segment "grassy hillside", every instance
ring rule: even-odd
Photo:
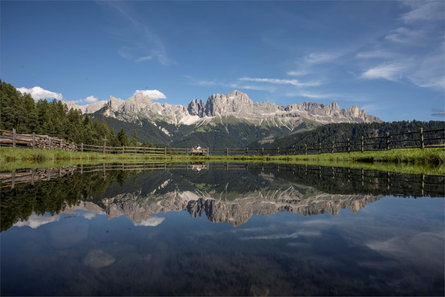
[[[244,147],[253,141],[268,137],[281,136],[288,134],[291,131],[285,127],[280,127],[269,125],[256,125],[248,121],[238,119],[234,117],[224,117],[222,118],[217,118],[209,122],[197,127],[180,127],[180,133],[174,137],[172,144],[175,147],[194,146],[198,144],[205,147],[217,148],[232,147]]]
[[[141,120],[138,124],[134,123],[130,123],[122,121],[109,117],[105,117],[101,115],[95,114],[94,117],[95,119],[102,120],[106,123],[109,128],[115,132],[115,135],[122,128],[127,135],[132,135],[135,131],[137,136],[138,141],[147,143],[148,144],[167,145],[171,142],[171,138],[162,131],[156,126],[146,120]],[[170,126],[166,122],[164,126]]]
[[[260,125],[256,125],[251,122],[233,117],[228,117],[216,118],[209,122],[192,125],[181,125],[177,126],[163,122],[159,122],[155,125],[147,120],[141,120],[136,123],[130,123],[103,116],[95,113],[94,118],[105,121],[108,126],[116,133],[122,128],[128,135],[132,135],[135,131],[139,141],[149,144],[160,145],[168,145],[174,147],[190,147],[200,145],[204,147],[244,147],[254,141],[268,139],[272,142],[275,137],[280,137],[288,134],[291,132],[288,128],[281,126],[277,126],[272,123],[263,123]],[[293,131],[307,131],[314,128],[319,125],[318,123],[309,120],[301,122],[303,123]],[[161,130],[161,127],[168,131],[169,136]]]

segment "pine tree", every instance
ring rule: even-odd
[[[121,146],[128,146],[129,142],[128,143],[128,138],[123,129],[121,128],[117,135],[118,142],[119,142]]]

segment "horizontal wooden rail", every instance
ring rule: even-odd
[[[250,155],[287,155],[329,153],[361,151],[389,150],[395,148],[412,148],[416,147],[420,148],[444,145],[445,133],[437,133],[440,132],[445,132],[445,128],[428,130],[424,130],[421,128],[417,131],[410,131],[402,133],[382,135],[337,141],[313,143],[282,148],[246,147],[228,147],[224,148],[220,147],[210,148],[211,147],[197,149],[192,147],[161,147],[157,146],[153,147],[137,146],[110,146],[106,145],[106,139],[102,145],[94,144],[78,144],[70,143],[62,139],[46,135],[30,134],[17,134],[14,128],[13,131],[1,130],[0,141],[0,146],[15,146],[49,149],[60,149],[74,151],[119,154],[148,154],[156,156],[178,154],[195,155],[231,155],[235,156]],[[426,133],[429,137],[424,137]]]

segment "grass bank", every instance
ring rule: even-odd
[[[183,162],[246,162],[300,164],[327,166],[359,168],[404,173],[428,174],[441,175],[445,174],[445,148],[405,149],[398,149],[387,151],[339,153],[332,154],[265,156],[210,156],[164,155],[111,154],[71,152],[56,150],[46,150],[11,148],[0,148],[0,170],[12,170],[22,168],[59,167],[80,164],[94,164],[106,162],[141,162],[148,161]]]

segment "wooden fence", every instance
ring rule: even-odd
[[[62,139],[45,135],[38,135],[34,133],[30,134],[17,134],[15,129],[11,130],[13,131],[0,130],[1,133],[0,138],[0,146],[25,147],[37,148],[42,149],[58,149],[70,151],[74,151],[78,149],[74,143],[70,143]]]
[[[308,144],[294,145],[290,147],[282,148],[251,148],[247,147],[239,148],[202,148],[197,152],[196,148],[192,147],[178,148],[166,147],[150,147],[108,146],[105,139],[103,145],[79,144],[69,143],[62,139],[46,136],[48,135],[24,134],[15,134],[15,128],[12,132],[1,130],[0,141],[1,146],[16,146],[36,148],[53,149],[59,148],[65,150],[85,152],[95,152],[107,154],[146,154],[162,156],[171,155],[189,155],[193,154],[208,155],[232,156],[249,155],[295,155],[327,153],[350,152],[358,151],[358,152],[382,150],[389,150],[397,148],[420,148],[442,146],[445,144],[445,128],[426,130],[421,128],[417,131],[413,131],[394,134],[388,132],[384,135],[369,137],[363,137],[356,139],[347,139],[340,141],[323,142]]]
[[[146,162],[142,163],[107,163],[92,165],[81,165],[59,168],[33,169],[26,169],[9,172],[0,172],[0,188],[13,188],[19,184],[33,184],[40,181],[46,181],[74,174],[99,173],[105,178],[110,171],[123,171],[186,170],[198,171],[205,170],[214,170],[249,171],[253,174],[270,173],[277,177],[281,177],[291,182],[317,188],[323,192],[335,194],[355,194],[364,193],[374,195],[388,195],[422,197],[426,196],[435,197],[445,197],[445,191],[444,183],[445,176],[432,176],[421,174],[401,174],[389,172],[359,169],[288,164],[254,163],[180,163],[176,164],[163,162]]]
[[[91,145],[83,144],[77,145],[77,151],[84,152],[94,152],[112,154],[141,154],[160,155],[158,156],[165,155],[179,154],[186,155],[192,154],[201,155],[209,155],[209,148],[203,148],[199,150],[199,153],[197,153],[196,149],[185,147],[187,148],[171,148],[166,146],[164,147],[147,147],[141,146],[137,147],[121,146],[116,147],[114,146],[107,146],[105,141],[103,145]]]
[[[245,149],[245,154],[258,154],[263,155],[267,154],[274,155],[292,155],[315,154],[325,153],[354,152],[374,151],[383,150],[388,150],[400,148],[414,148],[437,147],[445,145],[445,128],[426,130],[421,128],[417,131],[411,131],[402,133],[392,134],[388,132],[384,135],[369,137],[363,137],[355,139],[348,138],[341,141],[321,142],[309,144],[294,145],[290,147],[265,149],[263,148]],[[234,152],[240,152],[238,150]]]

